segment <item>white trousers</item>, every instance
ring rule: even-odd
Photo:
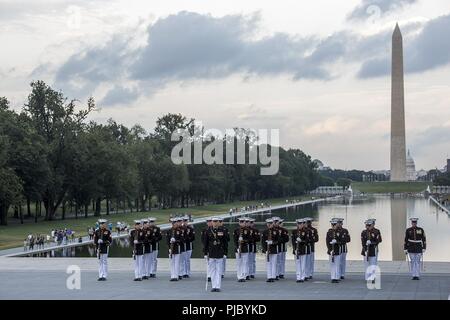
[[[314,272],[314,268],[315,258],[314,252],[313,252],[307,255],[307,262],[306,269],[307,277],[312,277]]]
[[[335,255],[334,258],[334,262],[332,257],[330,254],[329,258],[330,264],[330,268],[331,278],[332,280],[336,280],[340,279],[339,273],[340,263],[340,255]]]
[[[237,276],[238,280],[247,278],[248,272],[248,262],[249,254],[247,253],[241,253],[241,257],[240,258],[238,253],[236,253],[236,260]]]
[[[275,279],[277,275],[277,262],[279,254],[269,254],[269,260],[268,262],[266,257],[266,261],[267,277],[267,279]]]
[[[181,275],[191,275],[190,265],[190,261],[192,253],[192,250],[189,250],[182,253],[182,266]]]
[[[170,258],[170,268],[171,278],[174,279],[174,278],[178,279],[178,277],[180,274],[180,264],[181,254],[172,254],[172,258]]]
[[[225,259],[221,258],[217,259],[209,258],[208,261],[208,270],[210,270],[210,274],[212,286],[212,288],[219,289],[220,289],[221,285],[221,278],[223,270],[223,260]]]
[[[248,274],[254,276],[256,273],[256,253],[252,252],[250,253],[249,254],[249,269]]]
[[[375,276],[377,263],[377,257],[375,256],[371,257],[366,257],[364,258],[365,264],[365,280],[369,281],[374,280],[375,280]]]
[[[224,256],[223,260],[222,275],[225,275],[226,269],[226,259]]]
[[[154,250],[156,251],[152,251],[152,253],[150,253],[151,257],[150,270],[150,274],[156,274],[157,269],[158,255],[158,250]]]
[[[108,259],[108,254],[100,254],[99,265],[99,278],[107,278],[108,272],[108,264],[107,257]]]
[[[144,274],[144,255],[136,255],[135,258],[134,262],[134,266],[135,278],[142,278]]]
[[[414,277],[420,277],[422,255],[422,254],[423,253],[409,253],[410,262],[411,274]]]
[[[144,253],[144,258],[143,256],[144,264],[144,276],[148,276],[150,275],[150,271],[152,262],[151,257],[152,259],[151,253]]]
[[[306,270],[307,266],[307,261],[308,255],[299,255],[298,258],[295,259],[296,267],[296,279],[299,280],[304,280],[307,276]]]
[[[347,253],[345,252],[344,252],[340,254],[340,266],[339,275],[340,277],[344,276],[345,278],[346,266],[346,257]]]

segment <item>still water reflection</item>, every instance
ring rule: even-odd
[[[383,240],[379,247],[379,259],[387,261],[404,260],[403,245],[405,229],[409,226],[409,218],[414,216],[419,218],[419,225],[425,229],[428,247],[425,256],[425,261],[443,261],[450,262],[450,217],[424,198],[392,198],[384,196],[375,196],[364,200],[342,200],[320,204],[308,205],[274,211],[271,213],[285,219],[285,227],[291,229],[295,227],[294,221],[298,218],[310,216],[315,219],[313,224],[318,230],[320,239],[316,247],[316,259],[322,260],[327,258],[326,252],[325,235],[329,227],[329,220],[334,217],[341,217],[345,219],[344,227],[348,229],[352,238],[348,246],[349,250],[347,260],[362,260],[360,234],[364,227],[364,221],[368,218],[376,218],[376,226],[381,232]],[[93,257],[97,254],[93,245],[85,245],[77,247],[57,250],[43,254],[47,256],[60,257]],[[116,239],[110,249],[110,257],[131,257],[131,249],[127,238]],[[197,236],[194,246],[193,258],[203,257],[199,235],[205,224],[194,225]],[[269,215],[252,215],[257,221],[258,229],[264,229],[264,221]],[[160,257],[167,258],[167,246],[163,240],[161,244]],[[232,232],[237,226],[236,221],[226,221],[226,225]],[[293,259],[292,250],[289,246],[287,259]],[[229,257],[234,249],[230,241]]]

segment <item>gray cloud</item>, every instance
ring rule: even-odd
[[[110,90],[109,90],[103,99],[99,102],[99,106],[102,107],[103,105],[108,106],[113,106],[117,105],[126,104],[130,102],[128,101],[133,101],[139,97],[139,92],[135,89],[131,89],[120,86],[115,86]]]
[[[389,74],[391,30],[385,31],[369,36],[363,36],[346,31],[338,32],[326,38],[297,36],[284,33],[278,33],[255,40],[253,36],[258,30],[259,16],[228,15],[220,18],[188,12],[182,12],[158,20],[147,29],[147,44],[137,49],[128,49],[133,36],[127,35],[117,36],[101,46],[85,49],[71,56],[56,72],[55,80],[70,92],[74,92],[78,88],[94,90],[100,83],[117,84],[129,80],[137,82],[140,93],[152,94],[172,81],[187,81],[195,79],[223,78],[235,74],[241,74],[245,77],[258,76],[289,75],[294,80],[304,79],[311,80],[328,80],[338,76],[332,74],[332,65],[339,61],[362,64],[358,73],[358,78],[370,78]],[[412,23],[401,27],[407,39],[405,46],[405,72],[421,72],[450,62],[450,41],[450,16],[443,16],[424,24]],[[105,101],[114,104],[113,98],[120,99],[117,95],[111,93]],[[137,91],[126,95],[130,99],[138,97]]]
[[[404,61],[406,73],[415,73],[422,72],[446,65],[450,63],[450,15],[445,15],[437,18],[426,23],[420,33],[404,38]],[[370,78],[388,75],[390,72],[390,64],[391,62],[390,51],[384,51],[379,50],[380,55],[374,58],[370,58],[362,64],[361,68],[358,73],[358,77],[363,78]]]
[[[369,19],[373,14],[377,14],[378,12],[375,11],[371,12],[371,6],[375,6],[374,9],[379,8],[379,14],[385,14],[399,10],[408,5],[415,4],[418,0],[362,0],[361,2],[347,17],[348,20],[356,20]]]
[[[412,149],[418,154],[422,154],[427,148],[431,146],[435,146],[441,144],[445,144],[449,142],[450,132],[450,126],[436,126],[428,128],[424,131],[417,134],[413,137],[411,145]]]

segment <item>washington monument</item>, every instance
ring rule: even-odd
[[[390,181],[406,181],[406,157],[405,134],[405,123],[404,100],[404,82],[403,59],[403,54],[402,35],[399,27],[397,23],[392,38],[392,54],[391,97],[391,134]]]

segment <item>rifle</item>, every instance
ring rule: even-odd
[[[300,244],[296,239],[296,259],[300,258],[299,257],[299,244]],[[299,229],[297,229],[297,237],[299,237]]]
[[[331,261],[333,264],[335,260],[334,257],[334,244],[332,244],[331,257]],[[333,229],[332,233],[333,237],[332,235],[332,239],[335,239],[335,232]]]
[[[270,245],[267,243],[266,258],[268,263],[269,261],[270,263]],[[272,231],[270,227],[268,230],[268,241],[272,241]]]
[[[242,246],[242,241],[238,239],[238,257],[241,258]],[[240,238],[242,238],[243,234],[243,227],[240,227],[239,239]]]
[[[367,248],[366,253],[366,261],[369,262],[369,246],[371,245],[366,245]],[[366,232],[367,236],[367,240],[365,241],[370,240],[370,232],[368,229]]]
[[[170,242],[169,254],[169,258],[172,259],[172,257],[174,246],[174,242]],[[176,228],[172,228],[171,233],[171,239],[174,238],[174,231],[175,233],[174,229]]]
[[[134,229],[133,238],[133,253],[132,254],[133,260],[136,260],[137,246],[137,245],[134,241],[137,240],[136,237],[137,231],[138,233],[137,229]]]

